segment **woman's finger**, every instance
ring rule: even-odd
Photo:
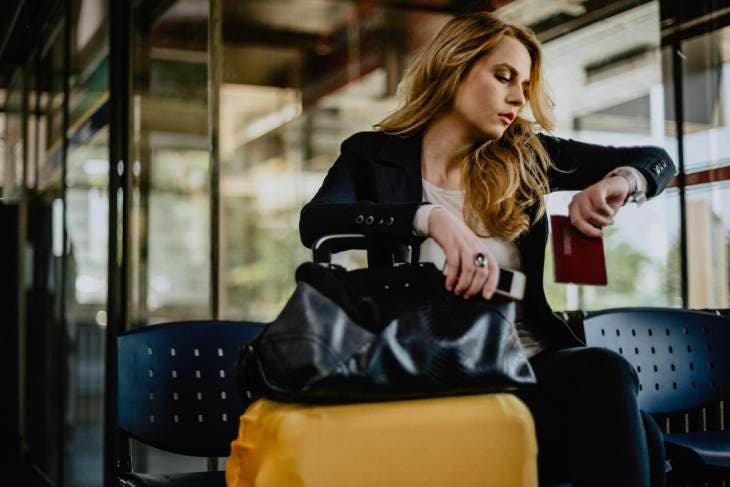
[[[464,298],[470,298],[474,296],[480,292],[483,288],[485,284],[488,277],[489,271],[487,266],[483,267],[476,266],[474,275],[472,280],[468,288],[464,294]]]
[[[605,226],[612,223],[613,212],[610,207],[607,206],[609,213],[595,207],[590,200],[578,206],[580,216],[585,220],[598,226]]]
[[[608,203],[605,195],[597,194],[590,198],[590,204],[593,211],[607,217],[614,217],[615,211]]]
[[[445,286],[448,291],[452,290],[458,276],[459,266],[459,254],[456,250],[448,254],[446,258],[445,276],[446,276],[445,282]]]
[[[600,237],[602,233],[600,229],[591,224],[586,218],[583,213],[585,207],[575,205],[570,212],[570,218],[571,224],[585,235],[593,237]]]
[[[580,207],[579,216],[576,220],[584,222],[574,225],[580,229],[588,226],[600,232],[601,233],[595,235],[598,236],[602,235],[601,228],[613,224],[613,218],[607,217],[596,211],[596,209],[588,205]]]
[[[461,253],[461,263],[459,271],[459,278],[453,292],[457,295],[460,295],[467,290],[475,274],[475,266],[473,262],[469,261],[469,256],[465,253]]]
[[[594,226],[582,219],[576,220],[573,224],[578,230],[585,235],[596,238],[600,237],[604,234],[601,229]]]
[[[601,227],[606,226],[613,224],[613,219],[602,215],[599,213],[593,212],[588,215],[587,221],[597,227]]]

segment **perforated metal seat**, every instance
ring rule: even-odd
[[[640,380],[639,402],[642,409],[651,414],[662,417],[696,410],[730,399],[730,322],[730,318],[707,312],[660,308],[625,308],[595,312],[584,321],[586,344],[602,347],[621,353],[635,368]],[[720,425],[707,424],[706,419],[697,431],[673,432],[664,436],[670,461],[675,469],[696,472],[701,470],[730,477],[730,430],[705,431],[701,429],[720,429]]]
[[[120,480],[120,485],[127,487],[189,487],[210,486],[212,487],[225,485],[225,471],[212,471],[210,472],[204,472],[177,474],[155,474],[155,475],[135,473],[130,472],[124,475]]]
[[[120,335],[117,340],[118,376],[118,427],[121,435],[126,435],[156,448],[179,454],[206,457],[227,457],[230,452],[230,442],[236,437],[239,417],[245,406],[238,394],[236,386],[235,367],[240,344],[252,341],[265,327],[262,323],[206,321],[162,324],[143,328]],[[225,485],[223,472],[203,472],[191,474],[153,475],[122,471],[120,475],[120,485],[133,486],[156,486]],[[128,457],[120,460],[120,465],[130,465]]]

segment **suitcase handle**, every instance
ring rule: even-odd
[[[413,258],[413,247],[411,243],[387,237],[371,237],[360,234],[334,234],[320,237],[312,246],[313,258],[313,262],[327,264],[331,263],[332,255],[343,251],[352,250],[364,250],[383,249],[389,251],[393,258],[393,263],[411,263]]]

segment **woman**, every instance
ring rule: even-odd
[[[633,368],[620,356],[602,349],[586,348],[550,309],[542,289],[545,245],[547,240],[544,195],[553,190],[580,190],[569,206],[571,224],[588,236],[599,237],[623,204],[659,194],[676,173],[668,153],[657,147],[602,147],[535,133],[535,128],[553,129],[552,104],[542,81],[540,45],[532,31],[505,23],[485,12],[452,18],[408,70],[400,86],[402,106],[376,126],[377,131],[355,134],[342,144],[341,153],[314,199],[301,210],[300,231],[303,243],[309,247],[321,235],[343,233],[427,238],[420,247],[420,260],[444,265],[445,287],[459,296],[492,298],[501,267],[521,270],[527,276],[526,296],[518,308],[516,328],[539,381],[539,391],[521,396],[533,413],[537,430],[541,484],[567,480],[578,486],[658,486],[664,483],[664,454],[660,431],[650,417],[640,412],[636,401],[638,380]],[[522,114],[529,104],[534,123]]]

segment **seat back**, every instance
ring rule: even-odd
[[[163,324],[145,327],[122,334],[117,338],[118,380],[118,427],[134,438],[154,447],[180,454],[210,457],[229,455],[230,442],[236,437],[239,417],[245,409],[236,387],[235,366],[240,344],[250,342],[258,336],[266,325],[259,323],[208,321]]]
[[[639,403],[642,409],[653,414],[669,414],[699,407],[730,397],[730,354],[726,353],[730,345],[730,318],[710,313],[668,308],[624,308],[601,311],[592,314],[583,321],[587,345],[606,348],[619,353],[635,367],[640,381]]]

